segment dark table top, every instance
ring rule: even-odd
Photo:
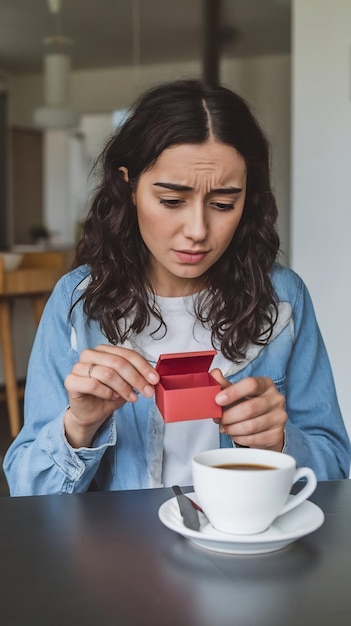
[[[269,554],[236,556],[215,553],[201,549],[167,528],[158,520],[158,506],[174,495],[170,489],[13,498],[0,497],[0,626],[36,625],[133,626],[297,626],[351,626],[351,480],[319,483],[311,499],[325,511],[325,522],[318,530],[283,549]]]

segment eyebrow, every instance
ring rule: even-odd
[[[185,192],[194,190],[194,188],[189,186],[172,183],[164,182],[157,182],[153,185],[163,188],[175,191]],[[232,187],[226,187],[224,188],[212,189],[209,193],[230,194],[234,194],[242,192],[242,188]]]

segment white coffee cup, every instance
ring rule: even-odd
[[[307,467],[296,468],[296,462],[292,456],[279,452],[249,448],[224,448],[210,450],[199,453],[192,460],[193,486],[198,501],[213,526],[222,532],[242,535],[255,534],[265,531],[277,517],[293,509],[307,499],[315,491],[317,480],[313,470]],[[307,482],[296,495],[289,495],[292,486],[303,477]],[[250,469],[240,468],[230,469],[217,466],[250,466]]]

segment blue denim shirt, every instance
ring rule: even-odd
[[[153,400],[139,396],[137,403],[127,403],[104,423],[96,435],[91,448],[72,449],[65,438],[63,420],[68,404],[68,399],[63,383],[82,350],[107,342],[97,322],[88,322],[80,302],[74,309],[71,320],[68,315],[72,302],[82,294],[82,285],[89,275],[88,267],[81,266],[63,277],[58,283],[48,301],[37,332],[29,363],[25,397],[25,418],[23,428],[6,453],[4,467],[11,495],[25,495],[81,492],[88,489],[93,479],[97,488],[103,490],[149,488],[161,486],[162,457],[164,422]],[[294,272],[277,264],[272,271],[272,282],[279,301],[279,315],[273,334],[267,346],[249,346],[246,360],[239,364],[233,363],[223,375],[232,383],[248,376],[265,376],[271,378],[280,392],[285,395],[288,418],[286,426],[284,451],[294,456],[299,466],[311,466],[319,480],[348,478],[350,465],[350,442],[341,416],[328,357],[317,323],[309,294],[301,278]],[[219,434],[219,446],[224,447],[233,446],[231,437]]]

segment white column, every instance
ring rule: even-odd
[[[319,322],[331,360],[340,402],[346,424],[351,434],[351,367],[350,363],[351,347],[350,319],[351,303],[351,241],[351,99],[350,95],[351,67],[351,0],[293,0],[293,46],[292,63],[293,85],[292,114],[292,175],[291,264],[302,276],[310,289]]]
[[[74,242],[74,226],[75,216],[71,215],[69,200],[68,187],[69,139],[68,132],[64,130],[47,130],[44,134],[44,211],[45,221],[49,231],[53,233],[56,242],[65,245]]]

